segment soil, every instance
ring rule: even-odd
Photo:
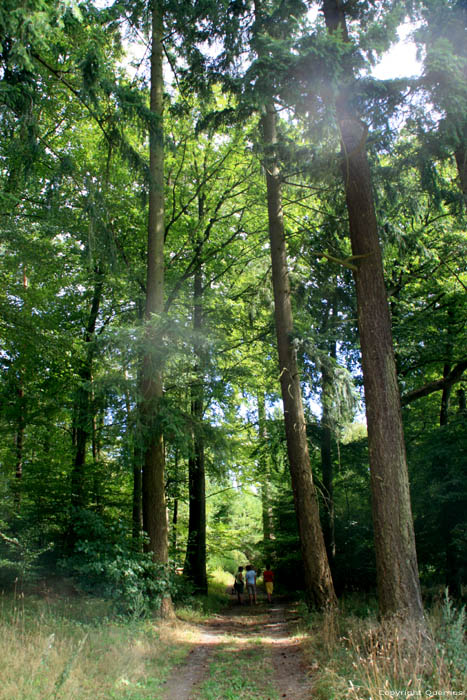
[[[309,700],[311,696],[311,681],[304,658],[300,638],[295,636],[293,627],[298,618],[295,604],[285,600],[278,600],[269,605],[263,600],[257,606],[239,605],[232,600],[231,604],[223,613],[212,618],[204,624],[198,626],[194,645],[183,664],[177,666],[174,672],[165,685],[164,696],[166,700],[192,700],[199,699],[198,689],[209,674],[210,661],[218,646],[225,644],[227,638],[240,649],[248,639],[260,635],[268,648],[273,671],[274,686],[279,697],[285,700]]]

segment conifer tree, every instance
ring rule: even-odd
[[[143,511],[143,528],[148,537],[147,549],[151,552],[155,561],[163,565],[168,564],[168,520],[165,493],[165,455],[163,433],[158,417],[163,393],[163,383],[160,352],[160,341],[156,329],[164,308],[164,240],[165,232],[164,209],[164,167],[163,112],[164,87],[163,74],[163,34],[164,28],[163,3],[154,0],[151,7],[150,111],[149,140],[149,199],[145,322],[146,326],[144,351],[141,376],[141,422],[143,426],[144,452],[142,487]],[[171,607],[170,598],[165,596],[161,610],[163,615],[170,615]]]
[[[293,317],[282,205],[282,188],[277,156],[277,117],[274,105],[274,96],[264,87],[264,75],[259,88],[265,91],[262,97],[265,101],[261,123],[264,151],[263,165],[266,175],[268,219],[274,301],[274,310],[280,373],[280,379],[289,462],[304,570],[305,588],[309,604],[321,608],[332,606],[336,599],[320,522],[317,496],[312,477],[296,349],[293,340]],[[262,2],[255,1],[255,26],[253,30],[253,42],[260,62],[264,60],[262,42],[268,39],[267,25],[274,27],[273,18],[267,17]],[[275,31],[282,32],[282,27]]]
[[[359,331],[361,347],[370,458],[373,516],[379,601],[382,615],[398,615],[418,621],[423,621],[423,614],[410,500],[408,473],[390,318],[373,196],[371,174],[366,152],[367,127],[355,110],[352,91],[354,86],[351,64],[342,70],[346,81],[341,83],[336,100],[336,114],[341,136],[344,181],[354,262]],[[349,40],[344,5],[338,0],[323,0],[323,10],[328,31],[345,45]]]

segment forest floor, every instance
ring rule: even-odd
[[[271,605],[259,595],[257,606],[239,605],[234,597],[224,611],[197,625],[192,638],[193,646],[182,663],[175,667],[164,685],[164,700],[226,700],[230,698],[253,698],[257,700],[274,700],[279,697],[288,700],[304,700],[311,697],[310,679],[301,649],[302,638],[297,629],[299,619],[296,603],[277,598]]]

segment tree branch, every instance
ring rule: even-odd
[[[404,406],[418,399],[449,387],[461,380],[463,374],[467,368],[467,359],[456,364],[446,377],[428,383],[423,386],[409,392],[401,397],[401,405]]]

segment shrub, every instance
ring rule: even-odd
[[[61,561],[61,568],[66,570],[78,579],[80,586],[87,592],[100,595],[113,601],[118,612],[140,617],[160,607],[163,598],[169,595],[174,599],[183,598],[189,594],[187,584],[181,577],[177,577],[171,565],[154,563],[151,553],[140,552],[128,536],[125,528],[119,524],[106,525],[102,518],[88,511],[82,511],[75,522],[75,531],[78,537],[74,547],[74,553]]]

